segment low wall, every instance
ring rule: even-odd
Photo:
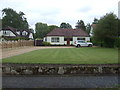
[[[9,65],[5,64],[7,65],[2,65],[2,74],[5,75],[76,75],[91,74],[96,74],[94,75],[103,74],[118,74],[119,71],[120,73],[120,69],[118,65],[108,65],[110,66],[104,65],[36,65],[38,64],[34,65],[13,65],[9,64],[11,65],[7,64]]]

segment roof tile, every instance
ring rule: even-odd
[[[77,36],[87,36],[85,37],[89,36],[87,32],[86,32],[81,29],[64,29],[58,28],[51,31],[51,32],[46,35],[49,36],[64,36],[68,37]]]

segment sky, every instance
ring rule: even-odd
[[[7,8],[11,8],[16,11],[18,12],[21,11],[25,13],[25,17],[26,17],[31,29],[32,28],[35,29],[35,24],[38,22],[47,23],[49,25],[54,25],[61,26],[59,25],[63,22],[69,23],[74,29],[78,20],[83,20],[86,26],[87,23],[92,23],[95,17],[99,19],[107,13],[108,13],[112,12],[118,16],[118,4],[119,0],[0,0],[0,18],[2,18],[2,9]]]

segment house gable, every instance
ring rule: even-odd
[[[32,31],[28,30],[30,29],[24,30],[17,29],[7,26],[9,27],[6,27],[1,30],[0,31],[0,35],[2,36],[9,36],[9,38],[12,37],[10,38],[17,37],[24,37],[29,38],[30,36],[30,39],[33,39],[33,35]],[[5,34],[4,32],[6,32],[6,35]],[[9,34],[10,35],[7,34],[8,32]]]

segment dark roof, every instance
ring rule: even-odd
[[[9,30],[13,32],[16,36],[23,37],[29,37],[30,33],[34,33],[29,29],[18,29],[8,26],[4,28],[1,29],[4,30]],[[24,31],[28,32],[28,34],[24,36],[25,35],[21,35],[21,33]],[[18,32],[16,31],[20,31],[20,35],[16,33]]]
[[[9,30],[13,32],[17,37],[19,35],[15,32],[18,30],[9,26],[6,27],[1,29],[4,30]]]
[[[88,37],[89,36],[87,32],[86,32],[81,29],[64,29],[58,28],[51,31],[51,32],[46,35],[49,36],[64,36],[68,37],[75,36],[83,36]]]
[[[31,33],[34,33],[29,29],[18,29],[8,26],[4,28],[1,29],[4,30],[11,30],[15,32],[19,31],[23,32],[24,31]]]

